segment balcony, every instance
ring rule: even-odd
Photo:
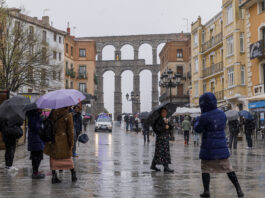
[[[204,52],[216,46],[223,41],[223,36],[222,32],[213,37],[208,41],[202,44],[202,52]]]
[[[87,79],[87,73],[83,73],[79,72],[77,78],[80,79]]]
[[[223,91],[219,91],[214,93],[216,97],[217,100],[224,100],[224,91],[222,90]]]
[[[212,66],[208,67],[203,70],[203,78],[208,77],[206,76],[210,76],[212,75],[223,71],[223,62],[218,62],[220,63],[213,64]]]
[[[259,95],[264,94],[264,84],[262,84],[254,86],[253,90],[254,88],[254,96],[258,96]]]
[[[73,68],[69,69],[66,69],[66,76],[70,76],[71,78],[75,78],[75,72]]]

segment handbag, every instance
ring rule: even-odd
[[[85,133],[84,133],[80,135],[79,134],[78,141],[84,144],[88,142],[89,140],[89,138],[87,134]]]
[[[4,135],[8,137],[11,137],[17,139],[21,138],[23,135],[23,131],[20,126],[15,125],[13,126],[8,126],[4,127]]]

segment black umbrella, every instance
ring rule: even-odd
[[[3,102],[0,106],[0,120],[6,120],[8,123],[8,125],[13,125],[18,123],[21,124],[25,119],[25,110],[26,105],[30,104],[30,99],[23,96],[15,96]]]
[[[162,104],[158,106],[154,107],[154,109],[149,113],[148,118],[147,118],[150,124],[153,125],[156,121],[159,118],[161,109],[164,108],[167,110],[167,115],[168,117],[172,116],[175,112],[177,107],[177,105],[172,103],[166,103]]]
[[[38,109],[37,104],[36,103],[33,103],[26,105],[23,110],[26,112],[29,111]]]
[[[142,119],[147,119],[149,115],[149,112],[142,112],[139,114],[139,118]]]

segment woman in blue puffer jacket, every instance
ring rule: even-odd
[[[43,158],[44,142],[40,139],[39,132],[40,129],[42,124],[41,111],[36,109],[37,110],[32,110],[27,112],[28,120],[28,151],[32,152],[31,153],[30,158],[32,161],[32,167],[33,171],[32,176],[33,179],[41,179],[45,177],[46,176],[38,171],[41,161]]]
[[[204,189],[204,193],[199,196],[204,197],[210,197],[209,185],[210,183],[210,173],[226,173],[231,181],[234,185],[237,191],[238,197],[243,197],[244,195],[238,182],[237,177],[230,164],[229,158],[230,154],[227,146],[225,133],[224,131],[226,124],[227,119],[225,113],[217,108],[217,101],[215,95],[209,92],[204,94],[199,98],[199,103],[201,110],[202,115],[196,119],[194,126],[194,130],[198,133],[202,133],[202,141],[200,153],[201,164],[202,174],[202,178]]]

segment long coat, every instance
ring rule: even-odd
[[[40,138],[39,133],[40,127],[41,129],[42,119],[40,113],[36,112],[37,111],[33,111],[28,114],[28,151],[43,151],[44,147],[44,143]]]
[[[153,127],[153,129],[156,134],[155,154],[154,156],[153,163],[157,164],[161,164],[163,165],[167,164],[171,164],[170,148],[169,145],[170,131],[172,127],[169,123],[169,129],[166,129],[166,126],[164,121],[162,117],[160,117],[156,122]]]
[[[218,160],[225,159],[229,158],[230,154],[227,145],[225,133],[225,128],[227,119],[225,113],[217,108],[217,101],[215,95],[209,92],[205,93],[200,97],[199,102],[202,114],[195,122],[194,126],[194,130],[198,133],[202,133],[202,141],[200,153],[200,159],[205,160]]]
[[[68,112],[68,108],[60,108],[62,109],[57,109],[52,113],[51,118],[53,121],[56,121],[54,125],[55,137],[55,142],[51,143],[45,145],[44,153],[50,156],[51,158],[56,159],[66,159],[71,157],[72,155],[72,149],[74,145],[74,130],[72,114]]]

